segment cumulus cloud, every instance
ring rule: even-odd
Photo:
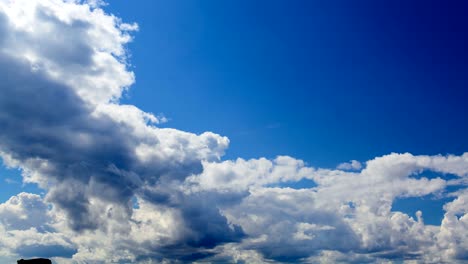
[[[2,250],[0,253],[4,256],[8,256],[17,254],[26,257],[35,257],[39,256],[52,257],[56,257],[60,256],[67,257],[71,257],[76,251],[69,238],[62,234],[54,231],[53,225],[56,220],[49,210],[47,204],[43,202],[42,198],[38,195],[26,193],[21,193],[12,197],[4,203],[0,205],[0,243]]]
[[[21,193],[0,204],[0,256],[6,259],[17,256],[32,256],[52,257],[59,263],[150,262],[189,262],[196,261],[261,263],[266,262],[376,262],[398,258],[428,263],[467,259],[467,203],[468,153],[461,155],[418,156],[394,153],[362,163],[355,161],[341,164],[336,169],[314,168],[292,157],[222,160],[230,139],[211,132],[197,134],[156,126],[168,119],[143,111],[135,106],[118,103],[121,96],[134,82],[134,74],[129,70],[125,45],[132,40],[131,32],[138,29],[137,24],[127,24],[102,10],[103,1],[25,0],[10,1],[0,0],[0,155],[6,165],[22,169],[23,181],[37,184],[47,192],[44,197],[35,194]],[[444,206],[445,216],[440,226],[424,225],[424,212],[418,212],[416,219],[404,213],[392,211],[392,203],[396,198],[446,194],[446,186],[458,186],[460,191],[449,193],[453,200]],[[313,187],[297,189],[287,187],[287,183],[305,180],[315,183]],[[438,178],[420,178],[419,173],[428,170],[441,174]],[[443,174],[453,174],[457,179],[445,180]]]
[[[194,175],[188,178],[186,182],[198,183],[192,187],[208,190],[236,190],[240,191],[247,190],[251,187],[260,186],[264,186],[270,184],[292,181],[299,181],[300,179],[307,178],[312,176],[313,169],[306,167],[303,161],[286,156],[279,156],[273,160],[269,160],[264,158],[247,160],[239,158],[234,161],[215,162],[203,161],[203,172],[198,175]]]
[[[161,184],[174,185],[191,174],[201,172],[202,160],[213,161],[220,158],[228,144],[227,138],[209,132],[197,135],[172,129],[161,129],[152,125],[161,121],[154,116],[130,105],[120,105],[117,100],[134,80],[132,72],[128,71],[124,45],[131,40],[128,30],[134,30],[137,26],[124,24],[117,18],[94,6],[73,1],[44,0],[40,1],[0,1],[0,17],[2,21],[0,55],[0,90],[0,122],[2,129],[0,140],[0,153],[7,166],[22,168],[25,182],[37,183],[47,191],[46,200],[65,213],[68,225],[75,232],[108,228],[110,217],[102,213],[112,209],[119,222],[131,222],[132,200],[135,195],[140,195],[146,199],[172,208],[180,215],[187,234],[172,243],[191,244],[196,246],[206,240],[205,233],[213,236],[214,241],[235,241],[242,232],[230,226],[215,208],[206,207],[212,217],[219,219],[210,230],[183,219],[197,213],[196,199],[188,199],[179,195],[177,189],[162,191]]]

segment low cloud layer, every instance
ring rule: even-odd
[[[21,168],[25,182],[37,184],[47,192],[44,198],[35,194],[21,193],[0,205],[0,256],[52,257],[59,263],[143,262],[189,262],[193,261],[253,263],[272,262],[350,262],[360,263],[399,259],[424,263],[468,260],[468,194],[466,187],[468,180],[468,153],[458,156],[418,156],[394,153],[368,161],[364,165],[357,161],[341,164],[335,169],[314,168],[292,157],[280,156],[274,159],[221,160],[229,144],[228,138],[209,132],[198,135],[174,129],[158,128],[157,124],[165,121],[132,105],[119,104],[119,98],[134,83],[134,74],[129,70],[125,45],[132,40],[130,32],[138,29],[137,24],[127,24],[100,9],[101,1],[25,0],[10,1],[0,0],[0,153],[7,166]],[[440,226],[424,225],[424,212],[418,212],[415,217],[391,209],[396,198],[428,196],[454,198],[444,206],[445,214]],[[314,183],[315,187],[295,189],[280,186],[306,179]],[[438,173],[441,177],[425,177],[427,171]],[[452,175],[449,181],[442,175]]]

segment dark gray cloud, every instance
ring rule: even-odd
[[[51,182],[49,199],[55,204],[66,210],[73,220],[72,225],[75,230],[92,227],[92,219],[84,221],[88,210],[87,191],[94,192],[88,188],[83,188],[93,179],[119,191],[102,193],[102,197],[109,200],[125,202],[131,197],[132,191],[136,186],[108,170],[108,166],[112,164],[128,170],[132,164],[131,150],[129,146],[132,142],[125,132],[125,128],[120,127],[109,119],[91,117],[89,107],[71,89],[48,78],[40,71],[34,72],[25,61],[19,62],[6,55],[0,54],[1,79],[0,88],[2,92],[0,96],[0,124],[2,131],[0,138],[0,144],[2,151],[7,152],[13,159],[26,164],[30,160],[38,160],[47,162],[47,167],[43,168],[40,161],[36,167],[31,166],[28,168],[44,175]],[[88,141],[85,145],[79,140],[85,135]]]

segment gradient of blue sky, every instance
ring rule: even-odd
[[[434,153],[461,153],[468,147],[466,114],[467,82],[466,26],[465,7],[439,3],[396,1],[360,1],[352,4],[348,1],[301,1],[297,2],[271,1],[136,1],[129,5],[122,1],[111,1],[108,10],[119,15],[126,21],[138,21],[141,31],[136,34],[136,41],[129,46],[137,75],[137,82],[129,95],[128,101],[154,113],[163,113],[171,119],[170,126],[190,131],[200,132],[208,130],[229,136],[232,143],[227,157],[256,157],[286,154],[301,158],[319,166],[332,166],[350,159],[364,160],[391,152]]]

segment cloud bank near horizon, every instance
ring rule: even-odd
[[[211,132],[196,134],[157,126],[163,120],[134,106],[119,104],[119,99],[134,82],[134,74],[128,68],[126,44],[132,40],[131,32],[139,29],[136,24],[128,24],[100,9],[101,1],[25,0],[10,1],[0,0],[0,128],[0,156],[9,167],[21,168],[24,182],[37,184],[46,191],[45,197],[22,192],[0,205],[0,256],[54,257],[57,262],[100,263],[105,261],[122,262],[189,262],[193,261],[254,263],[273,262],[326,262],[368,263],[397,259],[427,263],[468,259],[468,190],[468,154],[430,156],[394,153],[362,163],[356,161],[340,164],[336,169],[314,168],[293,157],[221,160],[230,139]],[[454,198],[444,206],[445,214],[440,226],[425,225],[423,212],[418,212],[416,218],[391,209],[396,198],[429,196]],[[289,182],[297,182],[304,179],[314,181],[314,187],[299,189],[284,187]],[[453,176],[448,180],[443,177],[424,177],[427,171]]]

